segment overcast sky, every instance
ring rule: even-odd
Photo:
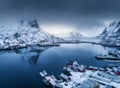
[[[102,30],[103,32],[104,27],[108,25],[112,20],[119,19],[120,15],[120,0],[0,0],[0,21],[3,22],[11,23],[12,22],[18,21],[21,19],[25,19],[36,18],[38,19],[41,26],[43,28],[47,31],[56,35],[58,34],[58,35],[62,34],[63,35],[73,30],[78,32],[78,31],[82,33],[83,35],[88,36],[95,36],[101,32]]]

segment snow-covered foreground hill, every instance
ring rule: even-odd
[[[60,40],[59,38],[52,35],[48,33],[42,29],[40,27],[37,21],[38,20],[22,20],[19,24],[18,26],[13,29],[12,30],[10,28],[6,30],[10,30],[12,31],[5,31],[3,30],[0,34],[0,49],[15,48],[22,47],[26,47],[28,45],[38,44],[43,45],[53,45]],[[6,28],[2,27],[1,27],[0,31],[1,30]]]

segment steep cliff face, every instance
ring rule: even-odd
[[[113,21],[109,26],[105,28],[103,32],[98,36],[100,36],[102,40],[101,43],[112,45],[116,45],[120,46],[120,21]]]

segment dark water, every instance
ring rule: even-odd
[[[46,88],[42,82],[42,80],[39,74],[40,71],[46,70],[49,74],[53,74],[56,76],[57,76],[62,72],[62,68],[65,64],[67,60],[77,60],[80,64],[96,66],[101,67],[107,66],[108,64],[107,62],[103,62],[97,60],[93,57],[101,53],[106,53],[108,49],[99,45],[85,44],[63,44],[59,46],[61,47],[53,47],[49,48],[42,52],[29,52],[29,51],[25,49],[20,51],[14,51],[6,52],[1,51],[0,54],[0,88]]]

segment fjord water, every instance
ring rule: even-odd
[[[55,76],[59,76],[59,75],[62,71],[62,69],[65,64],[67,60],[76,60],[81,64],[88,66],[90,65],[99,67],[103,67],[108,66],[108,64],[107,62],[99,61],[94,58],[95,56],[100,54],[101,53],[107,53],[107,49],[104,47],[99,45],[95,45],[82,43],[80,44],[62,44],[58,47],[50,47],[45,50],[41,52],[26,52],[25,48],[23,53],[16,51],[0,51],[0,88],[48,88],[43,84],[42,79],[39,74],[40,71],[46,70],[48,73],[49,74],[54,74]]]

